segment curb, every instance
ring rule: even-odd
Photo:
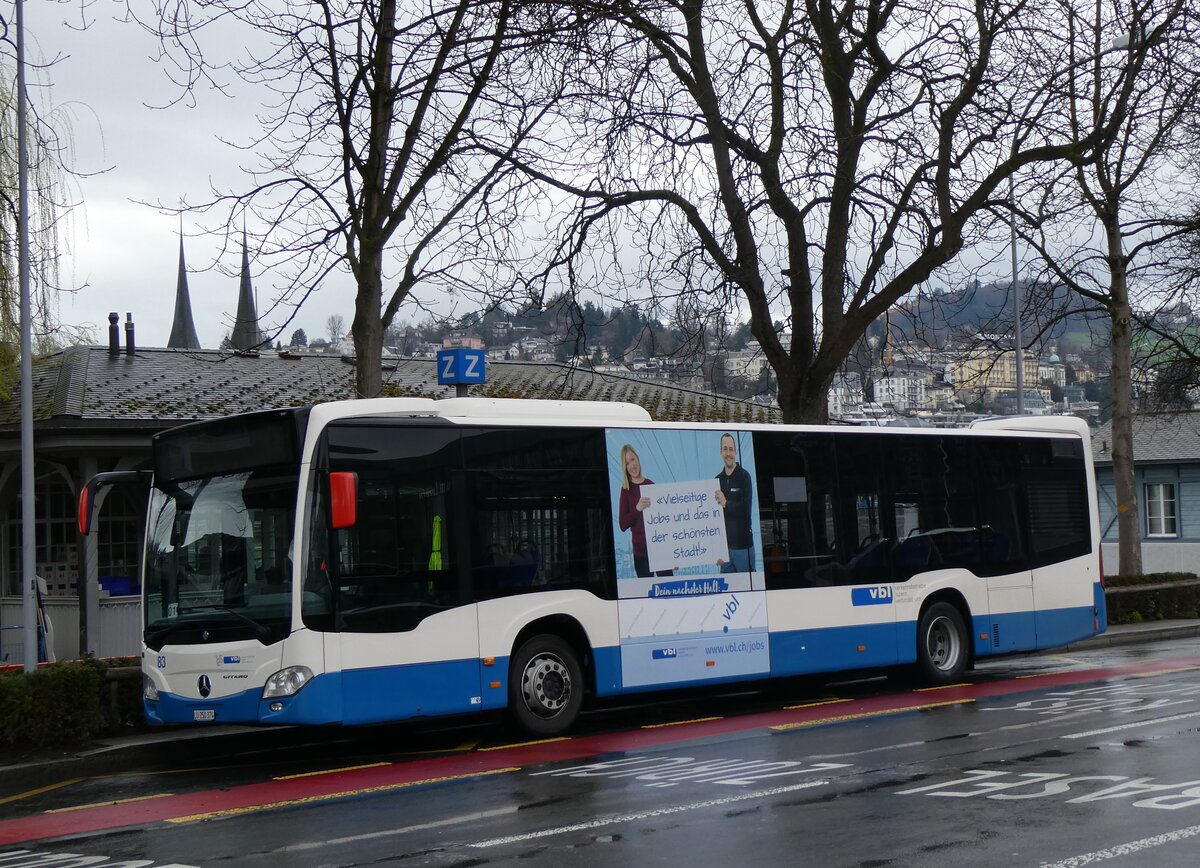
[[[1126,626],[1122,629],[1110,629],[1102,634],[1053,651],[1089,649],[1128,645],[1172,639],[1192,638],[1200,635],[1200,618],[1193,622],[1175,623],[1168,625],[1156,625],[1152,623],[1147,625]]]
[[[98,777],[179,764],[216,759],[226,762],[237,755],[304,740],[305,729],[279,727],[263,728],[230,726],[213,729],[189,728],[138,736],[120,737],[107,742],[102,741],[71,755],[46,759],[37,759],[0,767],[0,804],[7,797],[77,778]]]

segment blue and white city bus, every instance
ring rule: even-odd
[[[143,575],[145,713],[155,723],[357,724],[505,709],[530,733],[554,734],[571,727],[585,701],[644,691],[854,670],[909,667],[930,684],[952,684],[979,657],[1064,645],[1105,629],[1095,485],[1086,425],[1070,418],[992,420],[967,430],[657,423],[635,405],[458,398],[361,400],[255,413],[179,427],[155,436]],[[86,533],[96,488],[137,474],[98,475],[82,495],[79,520]]]

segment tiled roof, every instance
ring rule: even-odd
[[[1133,415],[1133,454],[1135,463],[1177,462],[1200,462],[1200,412],[1182,412],[1138,414]],[[1112,435],[1111,422],[1106,422],[1092,433],[1093,455],[1097,464],[1107,465],[1112,463]]]
[[[304,405],[353,397],[354,360],[308,353],[287,357],[272,352],[253,357],[223,351],[139,348],[133,356],[110,356],[106,346],[71,347],[34,363],[34,417],[38,423],[69,423],[79,427],[104,427],[116,423],[173,424],[261,409]],[[486,385],[472,387],[471,395],[576,400],[623,401],[642,405],[657,419],[691,421],[778,421],[778,410],[747,402],[553,363],[488,362]],[[455,388],[437,384],[436,362],[431,359],[384,359],[384,396],[452,397]],[[19,426],[19,397],[14,389],[13,399],[0,404],[0,430],[15,431]]]

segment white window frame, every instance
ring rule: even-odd
[[[1149,482],[1144,484],[1144,492],[1146,508],[1146,538],[1178,538],[1178,522],[1176,483],[1170,482]]]

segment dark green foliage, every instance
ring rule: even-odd
[[[1131,576],[1106,576],[1108,624],[1118,624],[1157,620],[1195,618],[1200,610],[1200,578],[1191,573],[1160,573]]]
[[[1108,589],[1123,587],[1164,584],[1193,581],[1200,582],[1200,576],[1189,572],[1169,572],[1167,573],[1157,573],[1126,575],[1119,575],[1105,576],[1105,584]]]
[[[136,661],[101,661],[85,659],[44,666],[27,675],[22,670],[13,670],[0,674],[0,743],[13,746],[42,748],[81,745],[96,736],[117,731],[141,720],[141,678],[110,678],[107,670],[120,667],[125,673]]]

